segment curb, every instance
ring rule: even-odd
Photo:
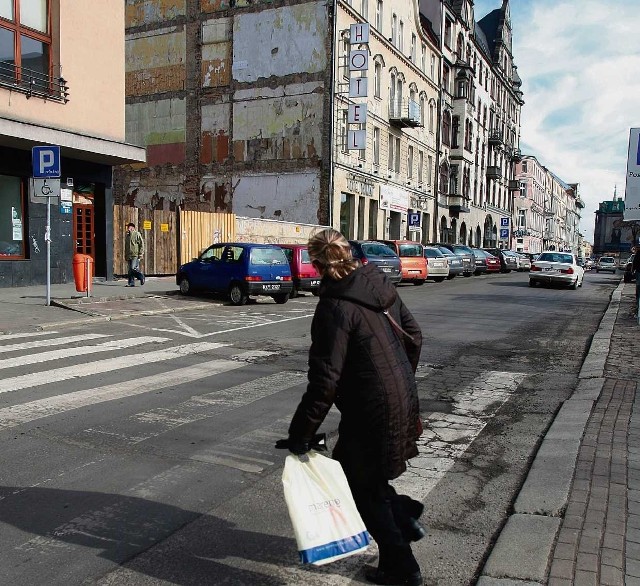
[[[611,300],[595,334],[578,376],[578,383],[573,393],[562,405],[545,435],[515,502],[512,514],[508,517],[482,570],[477,586],[519,586],[545,583],[549,563],[567,504],[576,466],[578,452],[587,422],[604,385],[604,369],[610,346],[610,341],[620,305],[623,285],[621,282],[611,295]]]

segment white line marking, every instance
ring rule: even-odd
[[[174,320],[182,327],[186,330],[186,334],[184,335],[190,334],[194,337],[199,337],[202,335],[196,330],[188,325],[182,320],[178,317],[172,314],[169,314],[170,318]]]
[[[109,352],[138,346],[144,344],[165,342],[170,338],[152,337],[146,336],[142,337],[110,341],[94,345],[63,349],[4,359],[0,361],[0,369],[4,369],[35,364],[78,356],[82,356],[104,352]]]
[[[408,495],[417,500],[423,501],[444,475],[452,468],[456,461],[468,448],[498,410],[509,398],[527,374],[493,371],[482,374],[455,397],[451,414],[433,413],[427,417],[424,433],[418,443],[420,454],[410,461],[406,472],[392,483],[399,493]]]
[[[86,334],[84,335],[73,336],[58,338],[54,338],[46,340],[39,340],[2,346],[0,346],[0,353],[6,353],[21,350],[37,348],[43,347],[64,345],[82,341],[90,340],[108,337],[111,337],[106,334]]]
[[[209,333],[210,334],[204,334],[200,337],[209,337],[221,334],[233,332],[241,330],[255,328],[264,326],[277,324],[285,322],[313,317],[313,314],[305,314],[305,315],[293,317],[280,320],[269,321],[267,322],[238,327]]]
[[[45,332],[38,332],[22,333],[8,334],[0,335],[0,341],[12,339],[19,339],[24,338],[41,336],[58,334],[58,331],[49,331]]]
[[[161,350],[145,353],[124,356],[55,369],[8,378],[2,381],[0,389],[0,394],[51,383],[103,373],[182,357],[186,355],[209,351],[227,345],[222,343],[197,342],[192,344],[183,345]],[[120,386],[137,385],[137,381],[133,380],[126,383],[120,383]]]
[[[210,418],[235,409],[240,408],[289,388],[302,384],[306,379],[306,374],[292,371],[283,371],[215,392],[192,397],[188,400],[172,406],[153,409],[132,415],[124,421],[118,420],[107,426],[86,429],[83,433],[109,436],[108,442],[112,445],[133,445],[158,436],[181,426]],[[0,410],[0,427],[2,424],[2,410]],[[238,367],[243,366],[242,362],[234,362]],[[133,433],[128,432],[129,429],[135,429]],[[243,354],[236,357],[242,360]],[[233,445],[238,442],[235,438]]]
[[[88,406],[109,401],[131,397],[149,392],[189,383],[230,370],[243,367],[244,363],[230,360],[214,360],[204,363],[167,372],[136,379],[135,383],[117,383],[38,400],[0,409],[0,428],[4,429],[14,427],[43,418]]]

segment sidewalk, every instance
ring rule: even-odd
[[[483,569],[477,586],[508,586],[542,584],[552,586],[579,585],[640,586],[640,404],[635,399],[640,373],[640,325],[629,314],[635,300],[635,284],[621,284],[614,292],[609,306],[592,341],[590,349],[579,375],[579,383],[571,398],[563,404],[541,445],[513,508]]]
[[[148,277],[144,286],[126,287],[126,279],[106,282],[95,280],[90,297],[76,291],[74,283],[59,284],[51,285],[51,305],[46,307],[46,290],[45,285],[0,289],[0,334],[44,330],[96,321],[124,319],[132,315],[150,315],[176,312],[209,307],[213,304],[219,304],[221,300],[205,296],[191,298],[180,295],[173,276],[168,277]]]

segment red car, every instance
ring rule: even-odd
[[[482,249],[473,249],[474,255],[481,255],[485,257],[486,261],[487,268],[487,272],[490,273],[500,272],[501,266],[500,259],[496,257],[488,252]]]
[[[312,292],[313,296],[317,294],[321,278],[315,268],[312,264],[310,259],[307,246],[298,244],[277,244],[282,248],[289,263],[293,282],[293,290],[290,295],[290,299],[298,296],[300,291]]]

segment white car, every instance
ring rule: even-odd
[[[578,264],[576,256],[570,253],[551,251],[544,251],[532,262],[529,274],[529,286],[534,287],[539,284],[547,285],[556,284],[565,285],[573,289],[576,289],[582,286],[584,278],[584,269]]]
[[[424,246],[424,255],[427,261],[428,266],[427,279],[430,280],[434,280],[437,282],[441,282],[448,278],[450,273],[449,261],[445,255],[437,247]]]
[[[609,271],[615,274],[617,268],[615,258],[608,256],[602,256],[598,261],[596,265],[596,272],[598,273],[601,271]]]

